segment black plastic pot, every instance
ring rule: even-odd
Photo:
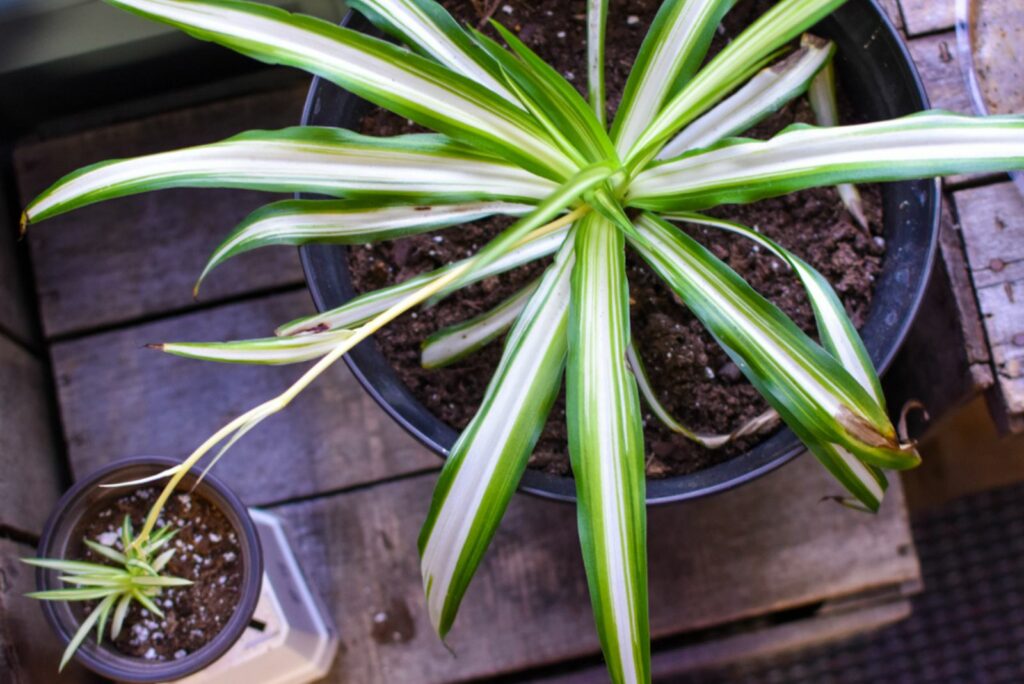
[[[227,487],[214,477],[207,475],[195,489],[195,493],[215,505],[225,516],[237,534],[243,567],[241,596],[233,614],[220,632],[197,652],[173,661],[150,661],[124,655],[105,642],[99,647],[91,637],[79,647],[74,656],[79,663],[101,676],[124,682],[160,682],[176,680],[201,671],[219,658],[237,641],[249,624],[260,595],[263,575],[263,559],[258,534],[245,506]],[[65,558],[80,542],[72,536],[81,521],[132,490],[127,488],[105,488],[100,485],[133,480],[155,474],[177,464],[173,459],[161,457],[137,457],[123,460],[100,469],[78,482],[61,498],[46,524],[38,549],[39,557]],[[48,621],[64,644],[68,643],[81,624],[70,603],[45,601],[40,603]],[[37,568],[36,584],[39,591],[65,587],[58,579],[58,572]],[[192,472],[183,479],[180,487],[188,492],[197,478]]]
[[[884,371],[897,353],[916,314],[933,262],[939,219],[939,188],[937,180],[890,183],[883,188],[884,236],[888,247],[870,313],[861,332],[875,366]],[[811,30],[836,42],[838,49],[836,60],[839,81],[859,116],[867,120],[883,120],[927,109],[927,97],[908,51],[882,10],[871,0],[852,0]],[[691,474],[647,481],[647,503],[659,504],[703,496],[745,483],[786,463],[804,449],[790,430],[781,430],[748,451],[725,462]],[[368,340],[345,357],[350,369],[368,392],[406,430],[434,452],[445,456],[458,434],[435,417],[405,387],[374,343]],[[308,284],[317,308],[322,311],[339,306],[354,295],[343,246],[310,245],[300,250]],[[302,120],[302,124],[355,128],[368,104],[327,81],[313,79]],[[540,496],[567,501],[575,500],[573,479],[527,469],[520,489]],[[356,30],[377,33],[360,15],[350,14],[343,23]]]

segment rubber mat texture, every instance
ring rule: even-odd
[[[979,493],[950,503],[914,521],[913,528],[925,585],[924,591],[913,598],[913,613],[909,619],[877,632],[837,644],[772,658],[718,671],[693,674],[676,681],[680,684],[803,684],[907,683],[912,684],[1024,684],[1024,484]]]

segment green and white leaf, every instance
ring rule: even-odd
[[[337,308],[294,320],[278,328],[275,332],[280,336],[289,336],[313,331],[351,328],[364,322],[384,311],[411,293],[446,275],[451,271],[465,266],[473,257],[469,257],[388,287],[382,288],[356,297]],[[566,238],[568,227],[554,232],[511,250],[488,265],[473,272],[462,286],[466,286],[484,279],[510,270],[555,253]]]
[[[790,267],[801,281],[815,314],[819,338],[826,349],[874,399],[880,407],[885,408],[885,399],[877,374],[860,337],[833,288],[820,273],[804,261],[765,236],[740,224],[696,214],[675,214],[664,216],[671,220],[709,226],[731,232],[751,240],[779,258]],[[849,451],[840,445],[808,436],[806,443],[825,466],[860,501],[870,510],[877,511],[881,504],[886,484],[885,475],[875,467],[862,463]]]
[[[164,576],[138,576],[133,578],[132,583],[138,586],[147,587],[181,587],[191,585],[192,581],[183,578]]]
[[[567,416],[570,454],[576,486],[579,533],[594,615],[604,654],[613,682],[646,682],[650,680],[646,550],[645,459],[638,391],[625,359],[630,337],[623,231],[599,214],[593,213],[580,220],[575,244],[576,260],[572,280],[572,299],[569,326],[569,353],[566,376]]]
[[[692,213],[679,212],[662,216],[666,219],[711,227],[727,231],[749,239],[780,259],[791,268],[800,280],[814,311],[819,337],[823,346],[872,397],[881,407],[885,407],[884,394],[869,354],[838,296],[823,275],[799,257],[763,235],[743,225],[729,221]]]
[[[371,102],[425,126],[513,161],[522,167],[558,179],[569,176],[573,166],[525,112],[476,81],[390,43],[311,17],[290,13],[274,7],[235,0],[110,0],[114,5],[179,28],[199,39],[215,42],[266,63],[297,67],[322,77]]]
[[[103,556],[116,563],[123,564],[127,562],[127,558],[124,554],[109,546],[104,545],[88,539],[84,539],[83,543],[96,554]]]
[[[819,126],[828,127],[840,125],[839,113],[836,90],[836,80],[834,62],[831,58],[818,74],[813,78],[808,91],[808,99],[814,113],[816,121]],[[844,183],[835,187],[847,209],[859,226],[865,230],[869,230],[869,224],[863,209],[863,201],[855,185]]]
[[[566,332],[573,262],[573,243],[570,237],[551,264],[509,336],[502,358],[478,411],[449,454],[437,484],[429,512],[419,538],[421,569],[431,623],[441,636],[447,633],[455,617],[458,606],[515,490],[560,387],[566,352]]]
[[[106,586],[96,586],[98,587],[58,589],[33,592],[26,594],[28,597],[39,600],[62,601],[82,601],[99,599],[104,598],[114,593],[119,593],[119,589]]]
[[[625,155],[637,140],[671,94],[691,78],[705,57],[715,32],[722,18],[737,0],[666,0],[655,17],[630,72],[612,128],[612,137],[620,154]]]
[[[116,640],[122,630],[124,621],[126,617],[131,604],[132,597],[128,592],[119,598],[113,614],[111,625],[111,638]]]
[[[646,127],[635,140],[624,158],[629,170],[641,170],[667,140],[742,84],[756,72],[790,41],[843,4],[847,0],[782,0],[760,17],[731,42],[702,69],[652,117],[642,119]]]
[[[767,142],[733,138],[709,149],[694,152],[654,165],[640,174],[631,186],[627,200],[631,206],[660,211],[694,210],[722,204],[750,202],[803,189],[847,182],[873,182],[892,181],[958,173],[1007,171],[1024,167],[1024,116],[1006,116],[977,118],[932,111],[883,122],[826,128],[799,125],[788,128]]]
[[[746,131],[806,91],[816,75],[829,64],[835,49],[834,44],[817,39],[778,63],[763,69],[739,90],[685,128],[658,153],[657,160],[670,159],[691,150],[710,146],[723,139]]]
[[[285,200],[260,208],[248,216],[214,252],[199,278],[200,284],[213,269],[233,257],[251,250],[273,245],[334,244],[359,244],[392,239],[469,222],[495,215],[520,216],[534,209],[531,205],[503,202],[475,202],[445,205],[381,205],[379,201]]]
[[[236,341],[220,342],[187,342],[158,344],[151,347],[170,354],[188,358],[226,363],[270,365],[279,365],[303,362],[319,358],[329,353],[340,343],[352,336],[353,331],[348,329],[336,329],[319,332],[307,333],[285,337],[275,337]]]
[[[832,355],[815,343],[771,303],[758,294],[731,269],[693,239],[662,220],[645,213],[636,224],[644,240],[631,240],[631,244],[704,324],[745,375],[805,443],[838,444],[870,464],[899,470],[915,466],[920,457],[902,448],[885,410]]]
[[[72,637],[63,653],[58,670],[62,671],[78,648],[84,640],[92,628],[102,616],[108,615],[110,608],[118,597],[115,595],[108,595],[88,614]]]
[[[485,200],[539,202],[559,185],[437,134],[413,134],[378,139],[338,128],[296,127],[273,131],[251,131],[212,144],[122,160],[113,160],[89,166],[67,175],[37,197],[25,211],[29,222],[44,219],[91,203],[154,190],[177,187],[206,187],[239,188],[279,192],[304,192],[352,198],[374,198],[384,203],[445,204]]]
[[[492,22],[494,28],[508,44],[514,55],[480,32],[474,30],[473,37],[501,69],[505,81],[563,151],[580,166],[615,159],[616,155],[610,138],[589,104],[566,78],[541,58],[513,33],[497,22]]]
[[[498,72],[480,52],[478,47],[450,14],[438,3],[428,0],[348,0],[349,7],[361,13],[376,26],[424,55],[429,56],[453,71],[474,80],[508,101],[518,106],[517,98],[504,87]]]
[[[605,42],[608,8],[608,0],[587,0],[587,37],[586,42],[587,52],[588,98],[595,116],[602,127],[606,124],[605,51]]]
[[[665,426],[708,449],[717,449],[737,440],[772,429],[778,424],[779,416],[777,412],[770,409],[745,422],[728,434],[720,434],[698,433],[680,423],[662,403],[655,392],[640,356],[636,351],[634,342],[627,350],[627,359],[631,370],[636,380],[640,393],[654,414]]]
[[[476,271],[485,268],[494,261],[512,250],[529,234],[551,222],[588,192],[596,188],[613,175],[621,171],[616,163],[606,161],[594,164],[579,171],[559,188],[538,204],[534,210],[504,230],[480,250],[472,259],[472,268],[442,291],[435,299],[439,299],[464,286]]]
[[[73,561],[62,559],[30,558],[23,558],[22,562],[35,567],[55,570],[63,573],[76,574],[118,574],[122,570],[109,566],[83,561]]]
[[[430,369],[443,367],[463,359],[501,336],[513,325],[526,306],[538,284],[536,280],[495,307],[477,316],[457,324],[442,329],[432,334],[423,341],[421,351],[421,366]]]

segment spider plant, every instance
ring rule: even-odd
[[[830,116],[832,43],[800,35],[841,5],[844,0],[782,0],[705,63],[712,35],[735,0],[665,0],[641,46],[614,118],[605,122],[603,48],[608,1],[587,1],[587,98],[508,30],[491,22],[503,43],[458,22],[432,0],[352,0],[348,3],[403,46],[274,8],[232,0],[111,0],[115,5],[266,62],[302,68],[436,132],[373,138],[345,130],[314,127],[244,133],[217,143],[86,167],[58,181],[25,209],[26,225],[96,201],[167,187],[237,187],[335,197],[277,202],[252,214],[217,249],[202,276],[227,259],[260,246],[317,243],[357,244],[450,227],[485,216],[508,215],[517,219],[474,256],[357,298],[336,309],[283,325],[275,337],[246,341],[158,345],[167,353],[242,364],[317,361],[286,391],[231,421],[201,444],[182,464],[161,474],[170,478],[139,538],[146,539],[166,498],[190,467],[211,454],[211,462],[266,417],[281,410],[330,365],[397,316],[496,273],[553,253],[555,259],[536,282],[491,313],[426,340],[424,363],[443,366],[507,331],[501,361],[478,412],[451,450],[438,482],[419,544],[428,615],[440,636],[448,632],[467,587],[509,502],[565,376],[571,463],[576,483],[579,532],[596,624],[611,676],[616,682],[649,680],[644,462],[640,393],[654,400],[632,348],[624,250],[637,252],[707,328],[774,410],[730,435],[698,435],[662,414],[676,429],[712,447],[781,418],[849,492],[850,502],[876,512],[886,487],[884,469],[906,469],[920,462],[913,445],[901,441],[888,415],[878,378],[862,342],[831,285],[804,260],[749,228],[698,213],[721,204],[749,202],[815,186],[839,185],[849,206],[856,202],[850,183],[890,181],[965,172],[1009,170],[1024,167],[1024,118],[972,118],[934,111],[882,122],[842,126]],[[785,261],[801,281],[814,308],[819,342],[812,339],[723,262],[677,227],[695,223],[736,233]],[[767,141],[732,137],[813,87],[821,127],[794,125]]]
[[[189,586],[193,583],[189,580],[160,574],[177,551],[173,547],[157,554],[177,533],[167,525],[149,536],[145,542],[136,545],[131,519],[126,515],[120,530],[121,550],[87,539],[82,540],[86,547],[114,565],[61,559],[30,558],[21,560],[30,565],[63,573],[58,579],[73,587],[27,594],[33,598],[52,601],[97,601],[67,645],[59,666],[62,670],[94,626],[97,644],[102,643],[102,636],[109,619],[111,640],[118,638],[132,602],[136,601],[145,609],[162,618],[163,612],[154,600],[164,588]]]

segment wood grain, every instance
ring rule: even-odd
[[[1024,278],[1024,200],[1014,183],[1006,182],[992,185],[962,190],[955,194],[955,201],[959,212],[966,252],[975,286],[982,288]]]
[[[965,246],[990,347],[997,383],[995,420],[1003,429],[1015,432],[1024,431],[1024,310],[1024,200],[1014,184],[1009,182],[963,190],[956,193],[955,197],[960,216]]]
[[[672,681],[679,676],[712,669],[716,670],[712,681],[729,681],[728,675],[736,666],[754,665],[748,661],[776,656],[787,652],[806,649],[851,638],[856,635],[876,630],[909,617],[911,610],[910,602],[903,599],[894,599],[839,613],[829,613],[746,631],[714,635],[707,640],[661,649],[655,648],[652,653],[651,668],[653,681]],[[568,674],[559,674],[527,679],[538,684],[589,684],[606,681],[604,664],[581,668]],[[686,679],[682,681],[701,681]]]
[[[193,307],[192,285],[212,250],[247,213],[276,197],[268,194],[242,191],[185,189],[149,193],[88,207],[33,226],[29,235],[44,332],[49,338]],[[298,124],[303,98],[303,89],[289,88],[104,127],[75,135],[19,145],[14,154],[23,205],[64,174],[81,166],[111,158],[133,156],[219,140],[247,129],[283,127]],[[303,281],[295,249],[282,248],[247,254],[213,274],[204,289],[204,301],[211,301]]]
[[[275,509],[289,524],[298,557],[335,616],[343,646],[329,677],[330,681],[424,683],[485,677],[595,654],[598,649],[578,547],[574,507],[521,495],[515,497],[463,604],[462,611],[448,639],[454,658],[432,633],[424,610],[416,549],[417,536],[436,477],[425,475]],[[649,543],[652,634],[658,638],[864,591],[916,582],[920,576],[898,479],[893,482],[881,515],[869,517],[820,500],[822,495],[836,493],[836,486],[814,458],[804,456],[774,473],[734,491],[697,501],[649,510]]]
[[[58,676],[57,669],[63,648],[45,620],[38,602],[25,597],[25,593],[35,589],[33,569],[21,563],[18,558],[35,556],[35,549],[0,537],[0,680],[9,684],[37,684],[41,682],[98,682],[98,678],[73,662]]]
[[[899,0],[903,15],[906,31],[911,36],[916,36],[923,33],[929,33],[954,28],[956,18],[954,0]]]
[[[956,36],[954,30],[916,39],[909,42],[909,50],[921,76],[932,107],[965,114],[973,113],[971,101],[967,91],[957,52]]]
[[[51,390],[50,380],[42,363],[0,334],[0,524],[28,534],[38,534],[60,493],[60,461],[58,427],[52,413],[48,394]]]
[[[302,290],[236,304],[228,305],[54,345],[52,354],[71,465],[76,476],[122,456],[150,454],[184,457],[214,431],[238,415],[284,390],[307,366],[248,366],[212,363],[178,358],[142,348],[152,342],[239,339],[270,335],[276,325],[313,310],[308,294]],[[306,496],[440,466],[440,460],[419,445],[386,416],[340,362],[282,412],[248,434],[226,456],[216,470],[250,504],[263,504],[293,497]]]

